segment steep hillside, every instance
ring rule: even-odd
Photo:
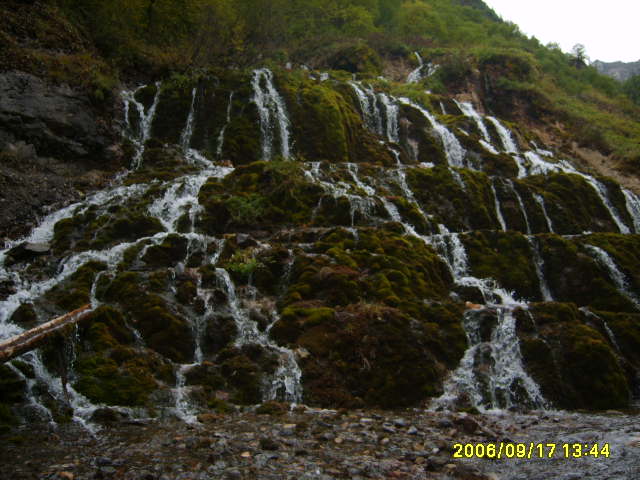
[[[117,161],[129,168],[109,185],[92,184],[93,192],[43,218],[24,238],[9,241],[0,253],[0,336],[3,340],[88,303],[91,314],[74,330],[44,340],[40,348],[0,367],[0,420],[5,426],[25,421],[96,423],[131,417],[176,417],[194,424],[202,412],[226,413],[242,406],[278,401],[326,407],[419,407],[460,411],[567,409],[605,410],[629,408],[638,396],[640,363],[640,203],[638,180],[640,113],[614,81],[562,54],[525,37],[478,1],[304,2],[218,1],[152,2],[79,2],[70,0],[18,7],[30,20],[41,18],[32,9],[43,8],[81,31],[94,68],[128,80],[122,90],[96,99],[86,78],[54,78],[51,68],[13,64],[0,78],[20,84],[10,103],[0,98],[0,114],[22,117],[19,125],[67,110],[64,134],[43,136],[61,149],[49,149],[43,138],[0,118],[7,144],[30,150],[39,160],[55,153],[57,161],[88,166],[104,149],[87,149],[99,134],[86,130],[95,122],[113,133],[121,125]],[[16,61],[27,51],[59,62],[69,54],[7,31],[12,40],[9,57]],[[62,107],[27,109],[36,96],[62,102]],[[3,159],[3,167],[23,171],[20,161],[10,165]]]

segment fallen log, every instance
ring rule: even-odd
[[[75,324],[87,318],[92,311],[90,303],[82,307],[27,331],[0,343],[0,363],[4,363],[20,355],[38,347],[40,343],[69,325]]]

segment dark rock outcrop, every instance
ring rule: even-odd
[[[88,96],[67,86],[50,84],[38,77],[24,72],[13,71],[0,74],[0,237],[16,237],[28,231],[34,218],[44,213],[44,206],[66,203],[78,197],[80,193],[103,185],[108,177],[107,172],[112,171],[121,165],[121,159],[113,145],[116,134],[103,119],[105,112],[98,112],[91,104]]]

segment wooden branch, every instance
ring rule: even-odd
[[[29,330],[10,339],[0,343],[0,363],[4,363],[20,355],[38,347],[41,342],[67,326],[75,324],[87,318],[91,312],[91,305],[87,304],[82,307]]]

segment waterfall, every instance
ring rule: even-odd
[[[444,393],[431,403],[430,409],[446,409],[454,407],[461,397],[467,396],[474,407],[483,410],[511,408],[526,401],[528,405],[534,408],[546,408],[547,404],[536,382],[527,374],[523,364],[516,328],[516,322],[513,312],[516,308],[526,308],[525,304],[516,301],[510,293],[500,288],[491,279],[479,279],[470,275],[466,252],[457,234],[450,234],[445,226],[440,226],[441,235],[432,236],[432,242],[448,265],[454,277],[455,283],[461,286],[478,288],[489,304],[478,310],[470,310],[465,313],[463,324],[468,343],[468,347],[458,367],[450,375],[444,383]],[[480,322],[484,313],[496,313],[497,322],[488,341],[482,341]],[[487,365],[478,364],[488,350],[491,360]],[[523,393],[527,395],[525,399],[519,397]]]
[[[640,309],[640,298],[630,289],[625,275],[619,268],[609,254],[601,248],[591,245],[585,245],[586,249],[590,252],[597,263],[606,269],[611,279],[621,294],[627,298],[634,304],[636,308]]]
[[[612,219],[613,219],[621,234],[627,234],[631,233],[629,229],[624,222],[616,208],[610,202],[607,189],[605,185],[589,175],[578,173],[581,176],[592,186],[600,198],[603,204],[608,211]]]
[[[511,154],[518,167],[518,178],[526,177],[526,171],[523,159],[519,156],[519,150],[514,140],[511,132],[497,119],[491,116],[485,117],[494,125],[499,136],[505,152]]]
[[[414,54],[418,60],[419,66],[408,75],[407,79],[407,83],[416,83],[420,81],[422,77],[421,72],[424,65],[423,59],[422,58],[419,54],[418,52],[414,52]]]
[[[290,157],[290,135],[289,128],[290,124],[284,102],[273,84],[273,73],[269,70],[265,68],[254,70],[253,74],[252,85],[254,93],[252,100],[258,110],[262,139],[262,160],[271,160],[273,155],[274,145],[274,132],[277,128],[279,134],[280,152],[281,156],[286,159]]]
[[[351,81],[350,84],[357,96],[365,125],[370,130],[382,135],[382,120],[377,107],[377,99],[371,88],[366,89],[355,82]]]
[[[530,245],[536,273],[539,283],[541,294],[543,301],[548,302],[554,301],[553,297],[544,273],[544,261],[540,249],[539,241],[534,236],[527,236],[527,240]]]
[[[234,92],[230,92],[227,110],[226,115],[226,121],[221,129],[217,141],[216,156],[219,160],[221,158],[224,144],[225,134],[231,119]]]
[[[482,136],[480,142],[487,151],[494,154],[498,154],[498,152],[491,144],[491,138],[482,118],[470,102],[461,102],[453,100],[466,117],[471,118],[476,124]]]
[[[526,229],[526,233],[530,236],[532,232],[528,216],[525,205],[520,195],[511,179],[506,179],[506,182],[510,189],[513,193],[517,200],[522,214],[525,221]]]
[[[551,220],[548,214],[545,203],[544,199],[541,195],[537,194],[533,194],[533,197],[540,207],[542,211],[546,221],[549,233],[554,233],[554,228]]]
[[[186,153],[189,149],[191,142],[193,131],[195,112],[195,105],[197,90],[195,86],[192,91],[192,98],[190,108],[185,127],[181,135],[180,143],[182,150]]]
[[[507,226],[504,218],[502,212],[499,197],[498,197],[494,182],[496,180],[491,180],[491,190],[493,194],[496,216],[502,230],[502,231],[507,231]]]
[[[607,322],[601,317],[592,312],[588,307],[581,307],[579,310],[588,317],[598,320],[602,325],[609,340],[616,350],[619,355],[622,352],[616,338],[614,333],[611,329]]]
[[[151,128],[155,114],[159,101],[161,90],[161,82],[155,82],[156,92],[152,105],[146,113],[142,104],[136,100],[135,95],[142,89],[146,87],[146,84],[132,91],[123,91],[121,95],[124,103],[125,122],[126,126],[125,135],[133,144],[135,148],[135,152],[131,167],[132,169],[136,169],[140,167],[146,143],[150,139]],[[136,109],[138,114],[138,124],[135,131],[130,122],[130,106],[132,103]]]
[[[279,399],[278,396],[284,396],[283,400],[294,403],[299,403],[302,398],[302,392],[301,379],[302,373],[295,359],[294,353],[289,349],[276,345],[268,336],[268,330],[264,333],[260,331],[257,325],[242,308],[238,299],[235,287],[227,271],[221,268],[216,268],[216,274],[219,283],[226,293],[231,314],[236,324],[238,335],[234,344],[239,347],[254,344],[259,345],[278,354],[280,365],[269,381],[265,383],[263,390],[263,397],[264,401]],[[279,319],[275,318],[274,323]]]
[[[423,107],[413,102],[407,98],[403,97],[398,100],[404,104],[409,106],[419,111],[429,122],[433,129],[440,139],[444,148],[448,163],[451,167],[463,168],[467,167],[465,161],[466,152],[454,134],[436,120],[434,116]]]
[[[379,93],[378,98],[384,109],[384,116],[386,120],[386,127],[385,131],[386,137],[389,142],[397,143],[399,142],[398,123],[398,118],[399,108],[397,104],[384,93]]]
[[[634,193],[626,189],[622,189],[623,193],[625,197],[627,210],[633,221],[635,233],[640,234],[640,198]]]

